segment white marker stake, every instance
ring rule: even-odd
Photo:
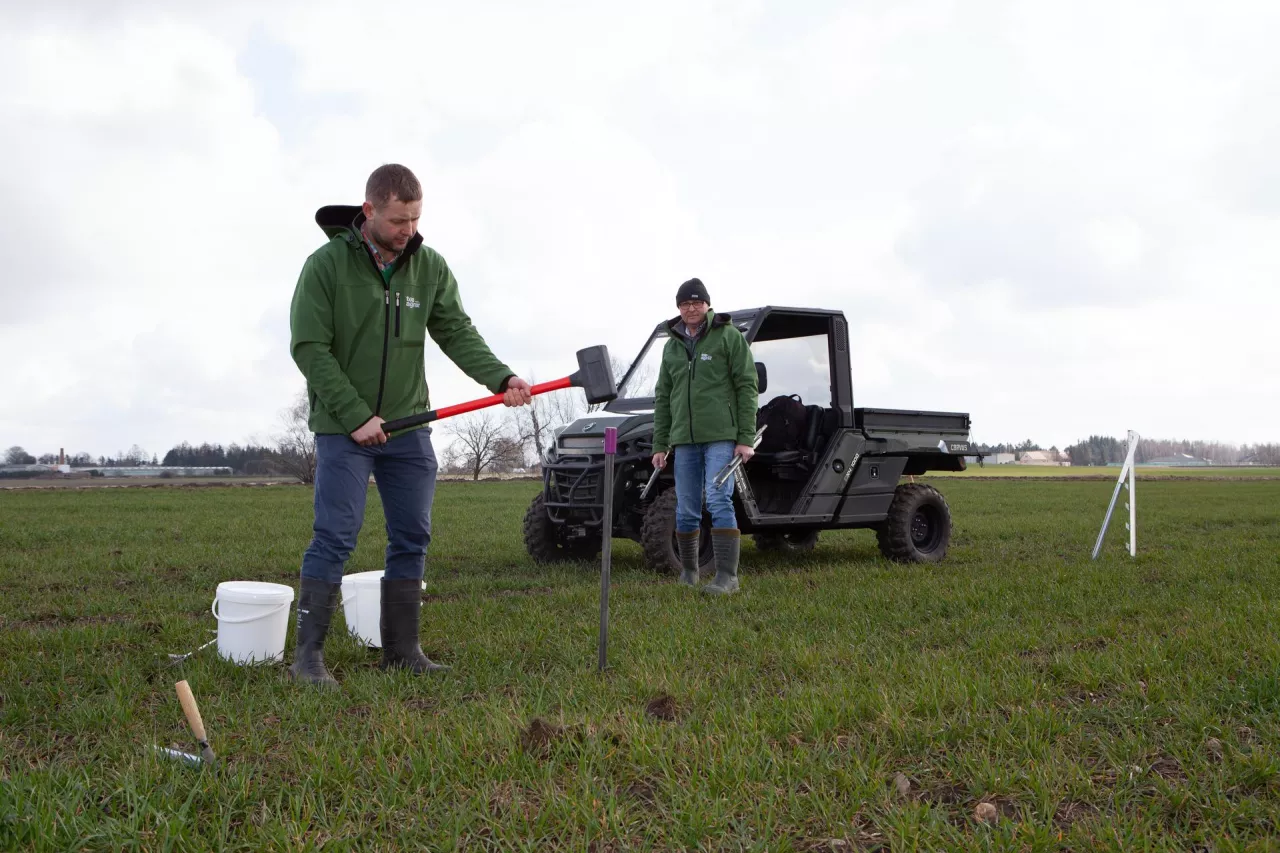
[[[1121,488],[1128,488],[1129,498],[1126,506],[1129,510],[1130,520],[1126,526],[1129,530],[1129,550],[1131,557],[1136,555],[1136,506],[1135,487],[1136,483],[1135,464],[1135,452],[1140,436],[1131,429],[1128,433],[1128,446],[1127,455],[1106,513],[1092,553],[1092,559],[1096,559],[1100,549]]]

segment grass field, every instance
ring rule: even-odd
[[[1139,557],[1129,559],[1118,522],[1099,561],[1088,557],[1117,472],[1095,481],[934,479],[951,503],[956,528],[949,560],[938,566],[897,566],[881,559],[869,532],[824,533],[814,554],[798,559],[743,550],[743,593],[716,601],[645,572],[636,545],[616,543],[609,673],[594,673],[599,581],[595,567],[538,568],[523,554],[518,527],[536,483],[442,484],[437,496],[423,647],[455,670],[426,680],[378,672],[375,655],[340,632],[326,654],[344,690],[328,695],[292,687],[280,667],[238,668],[205,650],[175,669],[161,669],[166,653],[189,651],[210,638],[213,588],[228,578],[296,583],[298,558],[309,537],[311,491],[302,487],[13,491],[0,496],[0,849],[828,850],[1267,850],[1280,834],[1280,648],[1275,632],[1280,571],[1280,480],[1155,480],[1139,483]],[[151,743],[195,750],[172,687],[182,677],[193,685],[221,766],[199,771],[154,757]],[[364,539],[348,571],[380,568],[382,517],[374,490]],[[971,817],[979,801],[995,805],[999,821],[981,826]]]

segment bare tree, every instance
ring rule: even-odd
[[[534,464],[540,464],[546,447],[552,439],[553,426],[548,419],[549,399],[552,395],[537,395],[529,405],[510,409],[510,415],[512,428],[515,438],[526,455],[531,450],[537,462]]]
[[[520,441],[507,434],[501,418],[486,408],[469,415],[450,418],[445,428],[455,439],[448,452],[449,463],[471,472],[473,480],[478,480],[480,475],[484,471],[523,463],[523,450]]]
[[[308,424],[310,406],[306,388],[299,391],[290,405],[280,412],[282,431],[273,438],[281,467],[289,474],[305,484],[314,484],[316,464],[316,448],[315,437]]]
[[[37,461],[35,457],[27,453],[23,447],[19,446],[12,446],[5,452],[5,463],[11,465],[22,465],[33,464]]]
[[[545,450],[553,443],[556,429],[586,414],[588,409],[581,391],[577,389],[566,389],[537,395],[529,405],[511,409],[510,414],[514,435],[526,455],[532,454],[536,460],[535,464],[540,464]]]
[[[512,431],[525,456],[533,455],[536,464],[541,464],[545,449],[553,442],[556,429],[601,408],[604,404],[588,405],[580,389],[565,389],[535,396],[530,405],[515,408],[510,411]],[[628,365],[619,361],[616,357],[611,357],[611,365],[616,381],[621,379]],[[537,384],[531,372],[529,380],[531,384]]]

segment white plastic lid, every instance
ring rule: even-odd
[[[277,583],[246,581],[226,581],[218,584],[216,594],[218,600],[240,603],[257,604],[277,604],[293,601],[294,591],[292,587]]]

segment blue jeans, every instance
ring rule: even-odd
[[[674,450],[675,482],[677,499],[676,528],[678,532],[691,532],[699,529],[702,515],[704,492],[706,507],[712,518],[712,526],[716,528],[738,528],[732,500],[735,479],[731,478],[721,487],[717,489],[713,483],[715,476],[733,457],[735,442],[729,440],[699,444],[677,445]]]
[[[340,584],[346,562],[354,550],[364,519],[369,476],[372,472],[383,504],[387,537],[385,579],[423,579],[425,556],[431,536],[431,513],[438,467],[428,428],[420,428],[394,436],[384,444],[365,448],[346,435],[316,435],[316,465],[313,538],[302,558],[301,576]]]

